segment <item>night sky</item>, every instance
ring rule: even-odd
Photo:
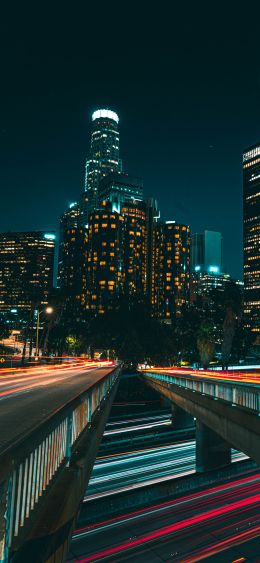
[[[144,179],[145,195],[157,197],[162,217],[190,224],[194,233],[209,229],[222,231],[224,239],[224,260],[227,271],[236,277],[242,277],[242,176],[241,151],[260,140],[259,9],[256,2],[247,4],[248,10],[239,11],[237,2],[228,8],[222,3],[183,3],[183,7],[167,11],[167,4],[161,3],[159,11],[151,12],[150,2],[142,12],[139,3],[99,3],[96,11],[86,3],[61,4],[47,12],[44,4],[37,3],[19,7],[13,3],[2,19],[0,33],[4,43],[1,53],[1,163],[0,170],[1,192],[1,230],[57,229],[59,216],[71,202],[77,199],[84,186],[85,159],[88,152],[92,111],[100,107],[108,107],[119,113],[121,152],[125,171]]]

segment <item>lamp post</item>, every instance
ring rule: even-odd
[[[36,348],[35,359],[39,360],[38,359],[39,355],[39,332],[40,320],[40,316],[44,311],[46,314],[50,314],[53,312],[53,308],[51,307],[47,307],[47,308],[40,311],[37,308],[37,316],[36,335]]]

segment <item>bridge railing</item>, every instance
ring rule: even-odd
[[[7,561],[10,548],[18,537],[21,530],[29,520],[32,513],[38,506],[40,500],[58,475],[69,462],[71,456],[76,446],[77,441],[81,434],[92,421],[93,417],[113,387],[120,374],[120,367],[116,367],[113,371],[103,377],[75,399],[68,403],[46,421],[41,424],[10,449],[3,453],[0,458],[0,562]]]
[[[205,378],[194,377],[183,374],[184,375],[150,372],[142,372],[142,375],[155,379],[176,385],[183,388],[197,392],[203,395],[207,395],[216,399],[221,399],[237,406],[248,408],[259,413],[260,411],[260,385],[248,385],[244,383],[230,381],[208,380]]]

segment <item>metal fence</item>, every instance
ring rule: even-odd
[[[116,367],[113,371],[106,375],[85,392],[61,409],[49,420],[41,425],[22,441],[11,451],[6,452],[0,459],[0,562],[7,562],[10,548],[34,510],[50,484],[62,469],[68,464],[77,440],[81,434],[92,421],[93,416],[114,385],[120,374],[120,367]]]
[[[237,406],[248,408],[259,413],[260,411],[260,385],[253,385],[237,382],[214,381],[203,378],[181,375],[163,373],[147,372],[143,372],[143,376],[148,377],[176,385],[179,387],[191,390],[214,398],[215,399],[221,399]]]

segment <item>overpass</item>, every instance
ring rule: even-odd
[[[82,361],[53,366],[43,366],[27,370],[0,370],[0,429],[0,561],[19,563],[39,562],[58,563],[64,560],[81,501],[85,493],[104,428],[117,387],[121,370],[120,366],[109,364],[105,367],[90,366]]]
[[[222,372],[205,371],[174,368],[154,368],[147,370],[142,370],[141,375],[148,384],[173,403],[173,420],[176,428],[190,426],[192,420],[196,418],[196,470],[201,472],[222,467],[230,463],[231,446],[243,452],[260,464],[260,375],[259,370],[252,373]]]

